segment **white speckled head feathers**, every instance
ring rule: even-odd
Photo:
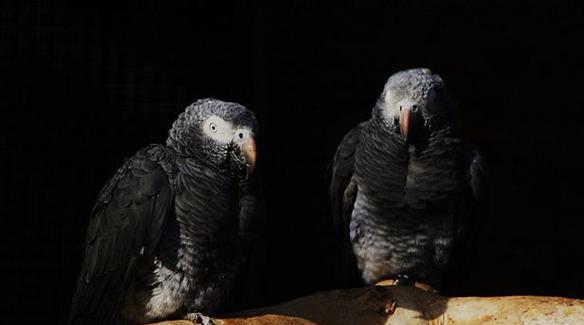
[[[224,160],[227,149],[236,132],[240,131],[243,136],[256,136],[258,125],[254,113],[238,103],[228,102],[210,98],[198,100],[186,108],[174,122],[166,141],[167,145],[177,151],[179,155],[192,156],[200,156],[201,158],[214,160],[219,162]]]
[[[383,118],[385,124],[395,128],[402,118],[406,110],[413,112],[419,111],[417,115],[421,117],[423,122],[427,124],[433,119],[436,125],[438,120],[448,122],[453,120],[450,118],[442,119],[440,116],[450,115],[453,107],[447,94],[443,80],[439,75],[432,73],[430,69],[424,68],[417,68],[397,72],[389,77],[377,102],[373,113]]]

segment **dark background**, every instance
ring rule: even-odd
[[[425,66],[440,74],[458,99],[467,135],[482,148],[490,163],[492,194],[490,214],[480,223],[479,246],[456,290],[459,294],[482,295],[541,294],[584,298],[583,268],[582,157],[584,102],[582,49],[584,14],[579,2],[442,1],[440,5],[414,1],[336,1],[332,3],[289,1],[264,5],[255,2],[175,1],[164,6],[155,1],[139,1],[114,6],[82,7],[77,0],[57,5],[54,1],[1,3],[0,7],[0,98],[1,224],[2,317],[21,321],[63,324],[77,273],[88,215],[98,191],[121,162],[144,145],[163,142],[174,118],[196,98],[211,97],[240,102],[255,111],[260,122],[260,156],[268,213],[268,262],[262,274],[269,304],[330,287],[335,244],[330,227],[325,172],[329,160],[346,130],[367,117],[388,75],[400,69]]]

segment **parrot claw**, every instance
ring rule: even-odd
[[[415,281],[406,275],[398,274],[394,278],[390,279],[386,279],[381,281],[376,284],[378,286],[385,286],[396,285],[413,287],[435,294],[440,294],[440,292],[428,284],[427,283],[419,282]]]
[[[185,318],[193,323],[193,325],[218,325],[209,317],[201,313],[197,312],[193,313],[190,313],[185,316]]]
[[[397,274],[395,278],[394,283],[396,285],[409,286],[413,286],[415,285],[415,281],[414,281],[408,276],[404,274]]]

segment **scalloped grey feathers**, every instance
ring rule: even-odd
[[[484,172],[483,161],[477,150],[460,133],[442,78],[425,69],[413,69],[399,72],[389,78],[369,120],[362,123],[347,133],[339,145],[333,159],[329,195],[333,211],[333,220],[338,238],[342,242],[341,259],[344,285],[351,286],[363,282],[371,284],[383,279],[404,275],[414,280],[428,283],[438,288],[443,287],[445,278],[460,262],[472,229],[484,188]],[[405,137],[403,120],[407,114],[409,126],[416,131],[414,136]]]
[[[257,124],[252,113],[241,105],[205,98],[194,103],[181,114],[171,129],[166,145],[149,145],[127,160],[103,188],[92,211],[87,233],[84,258],[72,304],[70,323],[88,325],[148,323],[173,317],[180,317],[192,312],[208,313],[217,309],[228,297],[240,264],[245,259],[246,249],[242,234],[250,229],[241,229],[240,224],[250,223],[256,212],[254,188],[246,185],[247,181],[231,170],[230,158],[233,153],[233,143],[215,143],[200,130],[200,122],[215,114],[230,124],[256,132]]]

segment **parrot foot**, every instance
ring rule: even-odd
[[[397,285],[415,287],[422,290],[435,294],[439,294],[438,291],[428,284],[421,282],[415,281],[406,275],[398,274],[394,278],[382,280],[375,284],[378,286],[386,286]]]
[[[198,312],[194,312],[196,313],[190,313],[185,316],[185,318],[193,323],[193,325],[218,325],[210,317]]]
[[[440,292],[428,284],[420,282],[415,282],[414,286],[427,292],[435,294],[440,294]]]
[[[414,286],[416,282],[411,279],[408,275],[402,274],[397,274],[395,278],[394,283],[395,285],[410,286]]]
[[[398,274],[394,280],[394,284],[398,285],[415,287],[431,293],[438,294],[439,292],[431,286],[428,284],[421,282],[414,281],[413,279],[408,276],[404,274]]]

